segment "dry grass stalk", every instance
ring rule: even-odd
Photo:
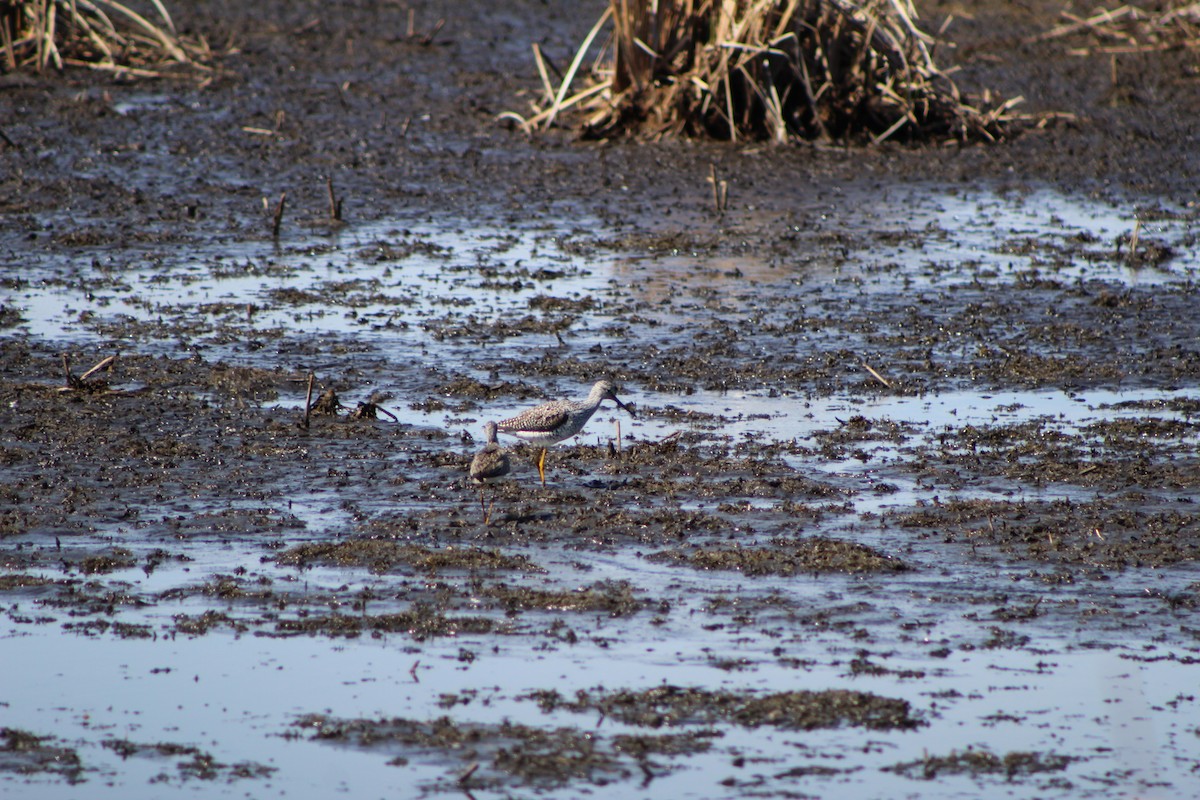
[[[0,0],[0,72],[30,68],[40,72],[52,67],[61,71],[67,65],[108,71],[125,76],[144,77],[164,77],[171,66],[204,67],[213,55],[203,38],[179,37],[172,19],[160,0],[147,0],[152,9],[143,14],[130,5],[111,0]]]
[[[552,99],[538,104],[529,118],[505,113],[528,130],[548,127],[570,106],[579,105],[583,133],[598,137],[629,134],[652,138],[680,135],[706,135],[734,141],[743,138],[783,140],[793,137],[831,141],[869,137],[877,141],[892,138],[995,138],[1015,101],[969,105],[946,74],[938,70],[929,51],[934,39],[917,28],[912,0],[865,0],[859,5],[846,0],[610,0],[610,6],[584,43],[557,90],[550,91],[548,77],[539,59],[539,71]],[[603,63],[593,74],[593,85],[571,94],[572,79],[601,26],[612,18],[611,40],[601,48]]]
[[[1066,11],[1062,12],[1063,23],[1031,39],[1031,41],[1044,41],[1086,34],[1094,43],[1071,51],[1079,55],[1136,53],[1178,49],[1200,49],[1200,3],[1193,0],[1166,0],[1155,4],[1148,10],[1137,6],[1125,5],[1109,10],[1101,10],[1087,18],[1081,18]]]

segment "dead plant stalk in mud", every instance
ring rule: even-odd
[[[1093,53],[1116,55],[1120,54],[1169,50],[1179,48],[1200,49],[1200,3],[1193,0],[1169,0],[1153,6],[1148,10],[1134,5],[1123,5],[1114,9],[1100,9],[1090,17],[1082,18],[1064,10],[1060,15],[1067,22],[1028,39],[1027,43],[1054,40],[1084,34],[1091,40],[1086,46],[1070,50],[1073,55],[1087,56]]]
[[[578,129],[586,136],[636,135],[652,139],[678,135],[707,135],[732,141],[749,138],[782,141],[791,138],[834,140],[869,138],[877,143],[890,138],[993,139],[1001,135],[1008,111],[1020,98],[998,103],[986,93],[978,106],[969,103],[931,57],[933,38],[918,29],[912,0],[758,0],[614,0],[586,36],[557,88],[553,87],[541,49],[533,47],[543,94],[528,118],[508,111],[500,117],[518,122],[527,132],[550,127],[569,110],[579,110]],[[575,91],[572,85],[600,32],[611,21],[612,31],[600,48],[589,86]]]
[[[168,74],[162,68],[171,64],[203,69],[213,54],[202,37],[180,37],[168,11],[160,0],[149,0],[154,10],[155,22],[128,5],[110,0],[16,0],[0,5],[0,41],[4,53],[0,71],[14,71],[28,66],[41,73],[50,67],[60,70],[67,66],[108,71],[128,77],[162,77]]]

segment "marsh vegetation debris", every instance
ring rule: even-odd
[[[203,36],[180,34],[164,3],[153,2],[148,10],[143,3],[107,0],[79,3],[56,0],[13,0],[0,9],[0,27],[4,34],[0,47],[0,72],[29,68],[41,73],[49,68],[79,67],[106,71],[125,78],[154,78],[180,74],[177,69],[207,70],[214,56]]]
[[[613,1],[587,37],[557,88],[552,85],[540,49],[534,48],[544,93],[531,118],[507,114],[527,129],[546,127],[577,110],[584,135],[601,138],[632,134],[647,138],[684,135],[705,135],[730,141],[798,138],[828,142],[858,140],[997,139],[1020,97],[1003,102],[986,91],[973,100],[963,96],[951,75],[934,64],[935,38],[916,27],[917,11],[911,2],[824,0],[673,0],[669,2]],[[591,84],[577,91],[572,82],[602,27],[611,21],[612,29]],[[711,179],[718,213],[726,206],[715,170]]]
[[[398,758],[418,757],[429,759],[438,757],[453,759],[443,787],[499,789],[506,785],[553,788],[576,782],[604,785],[610,782],[642,777],[652,756],[671,757],[705,752],[720,734],[712,730],[660,735],[606,735],[574,727],[546,728],[507,721],[497,724],[462,723],[446,715],[427,722],[401,718],[366,719],[341,719],[315,714],[298,718],[294,726],[312,732],[313,739],[399,753]],[[671,768],[654,761],[659,771]],[[468,765],[465,773],[459,771],[462,765]]]
[[[524,555],[508,555],[497,549],[484,549],[473,547],[450,547],[435,549],[423,546],[376,539],[356,539],[339,542],[311,542],[292,547],[275,556],[276,563],[286,566],[305,567],[316,564],[322,564],[346,567],[366,567],[377,573],[386,573],[401,564],[423,572],[437,573],[450,570],[473,571],[478,570],[536,572],[542,569]]]
[[[733,570],[749,576],[762,576],[766,575],[789,576],[806,573],[842,572],[855,573],[903,571],[910,568],[899,559],[888,556],[869,546],[858,543],[823,537],[807,537],[797,539],[775,538],[770,543],[771,547],[736,547],[732,548],[702,547],[686,550],[667,550],[645,556],[650,561],[683,565],[702,570]]]
[[[0,729],[0,771],[28,776],[45,773],[59,776],[69,784],[74,785],[85,781],[85,767],[75,750],[49,743],[55,740],[50,736],[40,736],[18,728],[4,727]]]
[[[592,710],[629,724],[654,728],[726,722],[746,727],[772,726],[785,730],[809,730],[850,725],[879,730],[912,729],[925,725],[906,700],[883,697],[867,692],[840,689],[820,691],[797,690],[767,694],[707,690],[699,688],[666,685],[642,691],[626,690],[578,691],[572,700],[553,690],[535,691],[528,696],[546,713],[562,709],[578,712]]]
[[[985,749],[968,748],[962,751],[954,751],[945,756],[928,756],[922,759],[886,767],[885,770],[911,778],[926,780],[933,780],[944,774],[999,775],[1008,781],[1040,773],[1064,771],[1073,759],[1058,754],[1021,751],[1013,751],[999,755]]]

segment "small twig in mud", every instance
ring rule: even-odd
[[[714,210],[718,217],[723,216],[727,209],[728,191],[728,182],[724,180],[719,180],[717,170],[715,163],[710,163],[710,176],[706,179],[712,186],[712,192],[713,196]]]
[[[620,419],[615,419],[616,443],[616,449],[617,453],[621,453],[621,437],[622,439],[621,430],[621,424]]]
[[[1135,8],[1127,5],[1115,10],[1102,10],[1091,18],[1083,19],[1063,11],[1062,16],[1072,22],[1062,25],[1027,39],[1027,44],[1057,38],[1088,29],[1095,33],[1102,26],[1108,25],[1130,16],[1136,16],[1140,11]]]
[[[863,360],[862,366],[877,380],[887,388],[892,388],[892,384],[877,371],[864,361]]]
[[[409,25],[409,38],[416,41],[420,46],[429,46],[433,44],[435,38],[445,25],[447,21],[443,18],[438,20],[429,33],[420,36],[416,36],[413,30],[413,18],[410,14]]]
[[[327,189],[329,205],[329,214],[332,221],[337,222],[342,222],[342,200],[337,198],[334,188],[332,176],[327,177]]]
[[[100,380],[89,380],[97,373],[109,369],[116,362],[116,355],[106,357],[89,369],[81,376],[77,377],[71,373],[69,356],[64,353],[62,359],[65,384],[57,390],[60,392],[79,391],[95,392],[106,388],[107,384]]]
[[[81,382],[86,381],[95,373],[109,368],[116,361],[116,356],[114,355],[103,359],[83,374],[79,379]]]
[[[390,418],[394,422],[399,422],[399,418],[394,414],[372,400],[359,402],[356,408],[350,414],[350,419],[359,420],[373,420],[378,418],[377,414],[381,413]]]
[[[1131,263],[1137,260],[1137,249],[1140,232],[1141,223],[1140,219],[1135,221],[1135,225],[1132,233],[1130,237],[1128,259]]]
[[[392,399],[392,394],[385,392],[379,391],[371,394],[366,401],[360,401],[357,406],[349,415],[350,419],[359,420],[377,420],[379,412],[385,415],[395,422],[399,423],[399,418],[393,413],[382,407],[382,403]],[[339,402],[339,408],[344,407]]]
[[[420,660],[416,660],[412,666],[409,671],[409,673],[412,678],[414,682],[419,683],[419,677],[417,671],[420,665]]]
[[[314,373],[310,372],[308,377],[306,398],[305,403],[305,411],[303,419],[302,426],[305,430],[309,428],[310,415],[315,377]]]
[[[471,777],[479,768],[479,762],[473,762],[460,777],[458,780],[458,785],[465,787]]]
[[[321,19],[318,17],[313,17],[305,23],[295,28],[291,31],[291,35],[298,36],[321,27]]]
[[[282,191],[273,215],[272,232],[273,238],[278,239],[282,220],[286,204],[287,191]]]

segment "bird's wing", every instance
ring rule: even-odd
[[[569,417],[568,412],[562,408],[539,406],[522,413],[515,417],[498,423],[499,430],[510,433],[518,431],[541,432],[551,432],[562,426]]]

